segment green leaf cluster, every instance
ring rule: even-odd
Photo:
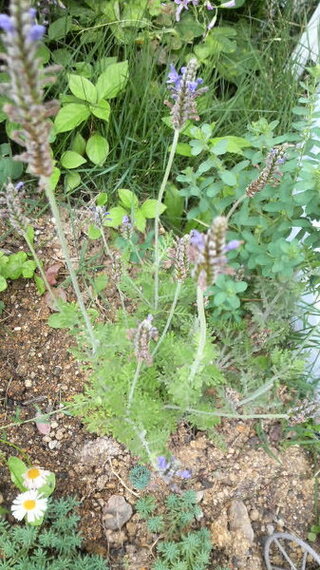
[[[34,260],[30,260],[27,253],[23,251],[18,252],[13,254],[5,255],[3,251],[0,251],[0,292],[4,290],[8,287],[8,280],[15,280],[21,278],[32,278],[36,269],[36,264]]]
[[[74,512],[79,503],[70,497],[50,502],[43,527],[11,525],[0,518],[0,569],[16,568],[18,570],[67,570],[72,570],[76,568],[80,570],[108,570],[108,565],[102,557],[95,555],[83,555],[81,551],[82,538],[77,531],[79,516]]]

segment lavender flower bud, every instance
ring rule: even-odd
[[[214,219],[212,224],[207,233],[200,239],[201,234],[198,231],[193,240],[191,237],[191,258],[194,264],[193,275],[196,279],[199,287],[204,290],[215,282],[218,275],[225,273],[232,273],[233,270],[227,264],[227,259],[225,254],[228,249],[226,242],[227,218],[221,216]],[[235,246],[235,242],[231,245]]]
[[[281,177],[281,173],[278,168],[278,165],[282,163],[286,160],[285,152],[288,146],[289,145],[285,144],[280,146],[274,147],[269,153],[266,160],[266,166],[261,172],[257,179],[250,184],[246,189],[246,193],[248,197],[252,197],[258,192],[262,190],[268,183],[272,183],[275,185],[279,184],[279,178],[276,176]]]
[[[140,323],[136,329],[129,331],[129,336],[134,338],[133,339],[135,351],[135,354],[138,361],[144,361],[147,366],[151,366],[153,362],[152,356],[149,350],[149,344],[152,339],[157,340],[158,336],[158,332],[156,328],[152,326],[152,322],[153,318],[150,314],[148,317]]]
[[[165,102],[171,109],[172,124],[176,130],[181,130],[188,119],[199,119],[196,106],[196,98],[207,90],[207,88],[198,89],[199,85],[203,83],[202,79],[196,77],[196,72],[198,67],[198,63],[196,59],[191,59],[187,65],[181,69],[180,75],[172,64],[171,64],[167,82],[174,103],[166,101]]]
[[[24,197],[24,193],[21,189],[23,185],[22,181],[15,185],[10,182],[5,185],[5,192],[0,192],[0,204],[4,204],[0,211],[1,217],[7,217],[9,220],[12,227],[16,230],[19,235],[23,235],[25,233],[27,225],[30,223],[29,219],[24,215],[22,207],[22,201]]]
[[[122,264],[121,256],[119,252],[113,251],[111,254],[111,278],[114,283],[118,284],[121,278],[123,269]]]
[[[120,227],[120,232],[123,238],[129,240],[131,239],[133,231],[133,225],[132,225],[130,217],[127,215],[125,215],[122,220],[122,223]]]
[[[90,209],[93,221],[97,226],[102,227],[104,219],[109,217],[109,220],[111,220],[111,217],[109,212],[107,211],[105,206],[96,206],[98,205],[90,207]]]
[[[55,79],[47,75],[57,68],[50,67],[43,70],[41,61],[36,57],[37,43],[43,36],[45,28],[34,22],[35,10],[31,9],[28,0],[11,0],[11,16],[0,14],[0,27],[3,31],[2,39],[6,49],[6,53],[0,55],[5,61],[10,83],[0,85],[2,92],[12,101],[2,107],[12,121],[21,124],[21,130],[13,133],[12,137],[19,145],[26,147],[26,152],[14,158],[29,163],[29,172],[40,177],[47,177],[51,175],[53,166],[49,141],[51,127],[46,118],[55,114],[58,108],[58,103],[54,101],[43,103],[44,94],[43,86]]]
[[[309,419],[314,418],[320,416],[320,401],[312,401],[306,398],[297,406],[288,410],[287,414],[291,416],[289,421],[290,425],[294,425],[305,422]]]
[[[189,249],[190,239],[190,235],[185,235],[179,239],[177,239],[173,254],[174,274],[175,279],[179,282],[183,282],[187,277],[189,272],[190,264]]]

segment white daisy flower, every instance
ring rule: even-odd
[[[13,516],[20,521],[26,516],[28,522],[32,523],[38,519],[42,518],[47,508],[48,499],[41,496],[37,490],[31,490],[24,493],[19,494],[13,502],[11,509]]]
[[[46,471],[39,467],[31,467],[23,474],[23,478],[24,484],[27,489],[38,489],[42,487],[46,482],[47,477],[50,475],[50,471]]]

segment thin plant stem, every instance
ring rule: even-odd
[[[129,411],[131,406],[134,394],[135,389],[140,375],[142,364],[143,361],[140,358],[137,363],[137,365],[135,373],[131,386],[128,398],[127,410]]]
[[[104,247],[106,255],[112,260],[112,256],[111,253],[103,228],[101,227],[100,229]],[[124,296],[118,284],[119,283],[115,283],[119,296],[121,304],[122,309],[124,313],[125,315],[126,313],[126,308],[124,302]]]
[[[41,276],[50,295],[55,307],[57,299],[48,281],[44,271],[42,267],[41,262],[34,248],[32,243],[27,234],[24,230],[23,232],[23,236],[33,257]]]
[[[159,239],[159,229],[160,207],[167,182],[169,177],[177,147],[180,131],[179,129],[175,129],[173,139],[169,156],[166,168],[161,184],[158,195],[157,202],[155,217],[155,222],[154,226],[155,230],[155,239],[154,243],[155,253],[155,260],[154,283],[154,307],[156,312],[158,307],[159,297],[159,270],[160,262]]]
[[[191,367],[189,378],[189,384],[192,385],[194,378],[198,371],[201,364],[202,359],[206,341],[206,321],[204,307],[204,297],[202,289],[198,285],[197,290],[197,306],[199,323],[200,333],[197,351],[195,358]]]
[[[101,234],[105,251],[105,252],[111,259],[111,252],[105,235],[103,227],[102,226],[98,229],[100,229]]]
[[[129,418],[125,418],[125,422],[132,426],[132,428],[136,434],[146,452],[146,454],[150,462],[153,467],[156,467],[154,459],[150,450],[149,445],[145,437],[145,430],[143,430],[139,431],[137,427],[133,421]]]
[[[93,353],[97,351],[98,342],[95,337],[92,325],[86,309],[84,303],[77,278],[71,260],[65,236],[57,203],[53,192],[49,186],[48,179],[42,178],[40,182],[41,186],[45,189],[46,196],[49,202],[52,213],[55,220],[57,233],[70,276],[75,294],[76,295],[80,310],[82,314],[91,344]]]
[[[182,283],[181,281],[178,281],[177,284],[175,291],[174,297],[167,320],[166,324],[160,337],[152,353],[152,357],[153,356],[155,355],[164,339],[167,332],[170,326],[174,313],[177,304],[181,289]]]
[[[234,212],[238,207],[247,197],[247,195],[245,194],[241,196],[239,196],[241,197],[237,200],[235,202],[228,213],[226,217],[227,221],[229,221]]]

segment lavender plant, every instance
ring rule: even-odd
[[[89,317],[85,307],[75,272],[71,260],[50,178],[53,172],[53,162],[49,139],[51,127],[48,118],[57,112],[58,106],[56,101],[44,102],[44,86],[53,81],[56,68],[42,68],[41,62],[36,53],[38,44],[45,32],[45,27],[35,22],[36,10],[31,8],[28,0],[12,0],[10,4],[10,15],[0,14],[0,28],[4,32],[2,36],[6,51],[2,56],[9,76],[9,83],[1,85],[2,92],[12,101],[4,105],[4,110],[12,121],[19,124],[19,129],[12,136],[16,142],[25,148],[25,152],[14,158],[28,163],[29,173],[38,177],[39,191],[45,191],[48,200],[55,220],[58,235],[77,299],[89,336],[93,351],[96,350],[97,343]]]

